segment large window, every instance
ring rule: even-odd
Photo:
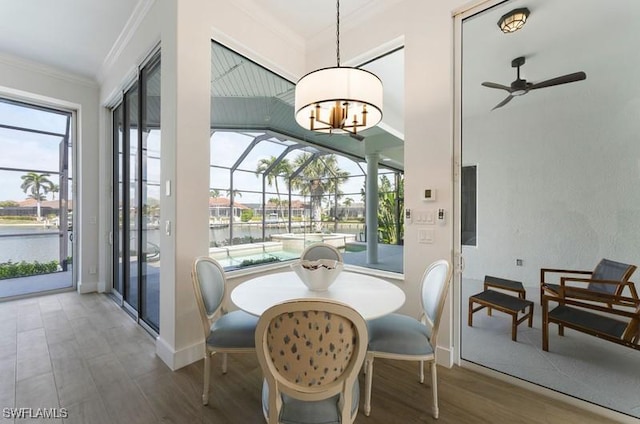
[[[72,287],[73,283],[72,272],[73,211],[72,186],[73,117],[71,112],[8,99],[0,97],[0,185],[0,298],[22,295],[37,292]]]
[[[396,163],[389,157],[382,154],[378,175],[367,176],[363,140],[341,135],[317,135],[299,127],[293,117],[293,84],[215,42],[212,46],[212,135],[210,141],[210,197],[209,201],[210,255],[220,261],[227,270],[297,258],[308,244],[319,241],[333,244],[344,252],[345,261],[353,260],[356,265],[369,266],[402,273],[401,249],[403,235],[401,215],[403,204],[402,168],[388,165]],[[400,251],[392,261],[366,264],[365,182],[368,177],[378,180],[380,199],[378,210],[378,244]],[[397,156],[398,139],[387,134],[393,152]],[[379,138],[384,139],[384,131],[377,129]]]

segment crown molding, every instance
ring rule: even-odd
[[[26,71],[38,73],[48,77],[54,78],[76,84],[94,88],[98,86],[98,84],[95,80],[67,72],[59,69],[5,53],[0,53],[0,63],[12,67],[21,69]]]
[[[97,80],[102,83],[108,71],[114,64],[125,48],[131,40],[145,17],[154,4],[156,0],[138,0],[138,1],[131,15],[125,24],[122,30],[110,50],[107,54],[97,74]]]

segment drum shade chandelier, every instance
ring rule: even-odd
[[[298,124],[308,130],[324,133],[337,134],[349,133],[355,135],[360,131],[373,127],[382,120],[383,89],[381,80],[374,73],[358,68],[340,66],[340,4],[339,0],[336,3],[336,46],[337,66],[315,70],[302,77],[296,85],[295,94],[295,118]]]
[[[506,14],[501,17],[497,24],[499,26],[503,33],[512,33],[522,28],[525,24],[530,12],[528,8],[519,8],[513,10]]]

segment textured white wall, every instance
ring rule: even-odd
[[[640,155],[639,132],[640,88],[628,83],[628,68],[619,65],[628,62],[628,49],[611,49],[616,43],[635,42],[603,28],[589,28],[583,38],[594,36],[602,42],[577,47],[576,51],[588,51],[587,56],[571,56],[573,71],[585,70],[588,79],[570,85],[547,88],[531,92],[494,111],[473,115],[463,120],[462,152],[463,165],[478,164],[478,247],[464,247],[465,278],[482,279],[487,274],[520,280],[528,287],[538,287],[540,267],[550,267],[591,270],[602,257],[635,264],[640,263]],[[565,50],[561,45],[556,53],[551,46],[544,53],[560,57]],[[523,259],[523,266],[515,266],[515,258]]]

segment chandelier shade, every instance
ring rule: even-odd
[[[358,68],[338,66],[316,70],[304,76],[298,81],[295,91],[295,119],[300,126],[313,131],[328,133],[349,133],[356,134],[360,131],[370,128],[379,123],[382,118],[383,92],[382,82],[376,75],[368,71]]]

